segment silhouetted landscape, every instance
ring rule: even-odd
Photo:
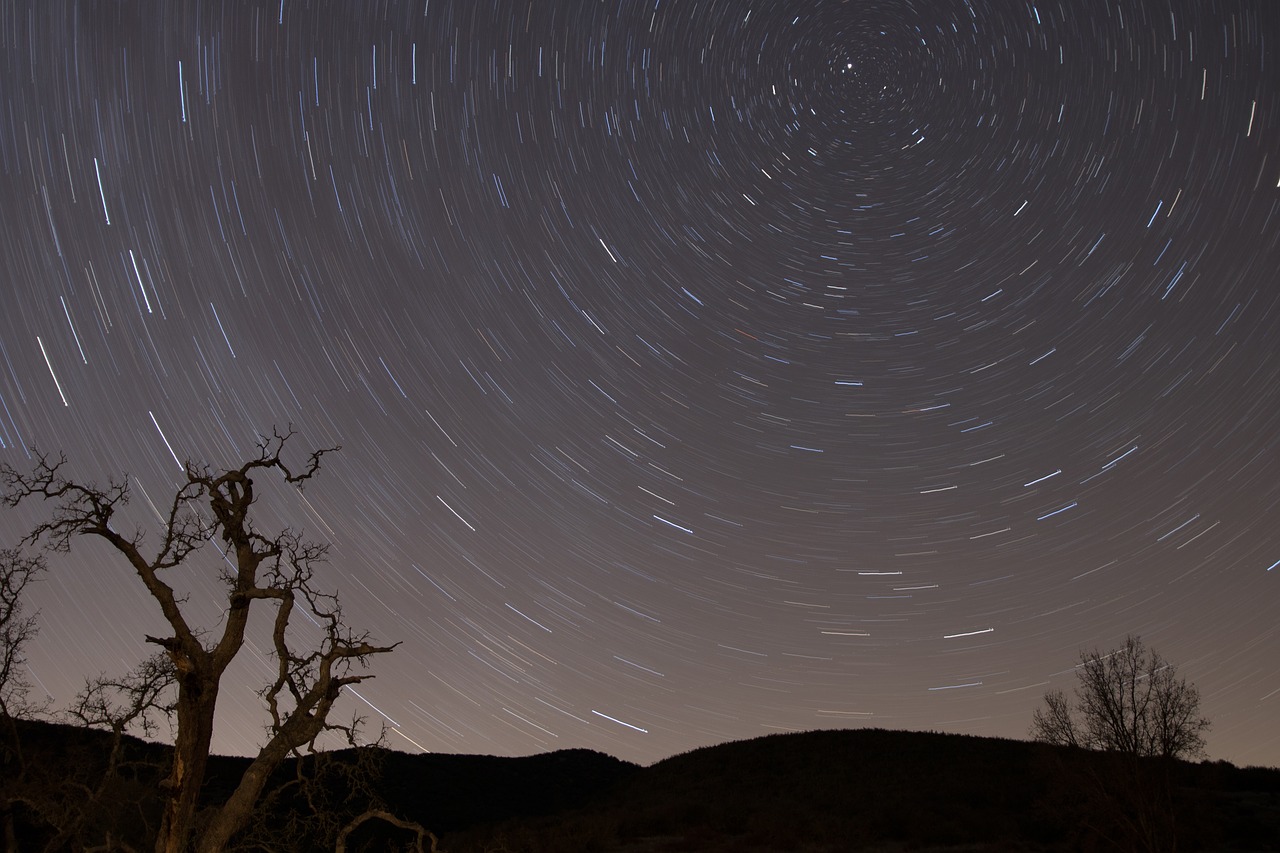
[[[1237,767],[1227,763],[1150,760],[994,738],[867,729],[782,734],[702,748],[644,768],[589,750],[569,750],[518,758],[433,754],[412,755],[381,749],[344,750],[288,763],[276,772],[251,827],[236,840],[235,850],[332,850],[337,833],[365,811],[376,809],[431,831],[447,853],[529,853],[795,850],[800,851],[1171,850],[1280,851],[1280,769]],[[102,786],[111,736],[79,728],[45,723],[21,723],[20,732],[28,779],[23,798],[12,798],[14,839],[22,850],[61,849],[146,849],[161,807],[156,789],[165,769],[166,747],[126,738],[119,772]],[[348,851],[413,849],[415,832],[370,819],[344,839]],[[221,757],[213,759],[203,794],[211,803],[227,796],[249,759]],[[98,798],[84,814],[78,840],[57,841],[52,815],[71,815],[91,798]]]

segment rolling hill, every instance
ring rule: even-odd
[[[706,747],[643,768],[588,750],[569,750],[518,758],[433,754],[411,755],[379,749],[345,750],[283,768],[274,779],[259,820],[243,840],[245,850],[333,850],[333,837],[355,816],[373,805],[432,831],[446,853],[615,853],[793,851],[1173,850],[1280,851],[1280,770],[1207,763],[1142,761],[1026,742],[945,734],[862,729],[781,734]],[[3,787],[22,849],[42,849],[55,838],[54,825],[79,809],[84,818],[77,837],[54,843],[54,849],[77,849],[106,840],[142,849],[158,808],[154,796],[166,748],[128,738],[121,772],[101,786],[109,736],[60,725],[28,722],[20,730],[28,771],[23,792],[15,788],[12,760]],[[371,820],[347,837],[347,851],[408,849],[414,834]],[[204,796],[212,802],[226,795],[248,760],[223,757],[213,761]],[[91,809],[76,801],[95,792]]]

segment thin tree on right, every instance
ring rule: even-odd
[[[1129,635],[1122,647],[1108,652],[1082,652],[1077,669],[1078,682],[1072,697],[1057,689],[1045,693],[1044,706],[1034,712],[1030,733],[1036,741],[1139,756],[1190,759],[1204,754],[1205,733],[1211,722],[1200,714],[1200,695],[1195,685],[1178,676],[1176,667],[1163,659],[1155,650],[1147,648],[1137,636]]]

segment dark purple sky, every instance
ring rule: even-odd
[[[646,762],[712,742],[796,729],[863,725],[1022,737],[1045,689],[1069,686],[1080,648],[1109,648],[1138,632],[1202,688],[1211,757],[1280,766],[1280,538],[1280,93],[1280,6],[1254,0],[1100,0],[1086,5],[985,0],[482,0],[347,3],[15,2],[0,3],[0,403],[0,461],[25,469],[30,445],[65,453],[85,480],[129,472],[137,523],[152,524],[180,476],[177,458],[238,465],[260,431],[293,423],[292,453],[343,444],[302,499],[282,491],[262,498],[262,526],[295,525],[334,547],[322,584],[341,592],[352,622],[400,645],[348,706],[391,721],[393,748],[517,755],[579,745]],[[164,626],[126,568],[86,541],[52,567],[32,600],[43,612],[31,672],[63,704],[86,674],[122,671],[148,650],[141,637]],[[223,701],[218,748],[244,752],[262,736],[255,688],[270,670],[259,636]],[[197,609],[216,601],[216,551],[183,580]],[[11,545],[39,515],[27,508],[0,514],[0,545]]]

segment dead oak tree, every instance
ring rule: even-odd
[[[162,648],[170,660],[177,693],[173,701],[176,726],[172,764],[163,788],[164,808],[155,848],[160,853],[185,853],[196,835],[198,799],[207,764],[222,677],[243,646],[251,609],[260,602],[274,606],[271,639],[276,666],[275,679],[261,691],[270,716],[269,736],[226,801],[201,818],[196,849],[205,853],[222,850],[249,818],[273,769],[303,747],[311,747],[324,730],[338,727],[327,719],[343,688],[372,676],[354,672],[372,657],[395,648],[371,644],[368,634],[351,630],[335,597],[314,587],[314,567],[326,557],[327,546],[305,540],[292,529],[265,535],[250,520],[256,496],[253,476],[273,475],[300,489],[319,471],[322,457],[338,447],[313,451],[301,469],[290,468],[280,456],[293,431],[260,439],[254,456],[238,467],[217,471],[188,462],[160,529],[158,545],[147,551],[142,530],[126,536],[113,524],[129,497],[128,478],[101,487],[68,479],[63,473],[65,458],[37,454],[35,470],[25,474],[7,466],[0,468],[4,502],[11,507],[34,499],[53,503],[52,518],[36,526],[23,542],[66,553],[77,536],[99,537],[126,560],[168,623],[169,636],[145,638]],[[218,630],[207,637],[183,610],[187,602],[175,590],[173,573],[213,539],[221,539],[225,562],[220,572],[226,595]],[[299,650],[289,625],[298,607],[306,608],[324,634],[317,647]]]

